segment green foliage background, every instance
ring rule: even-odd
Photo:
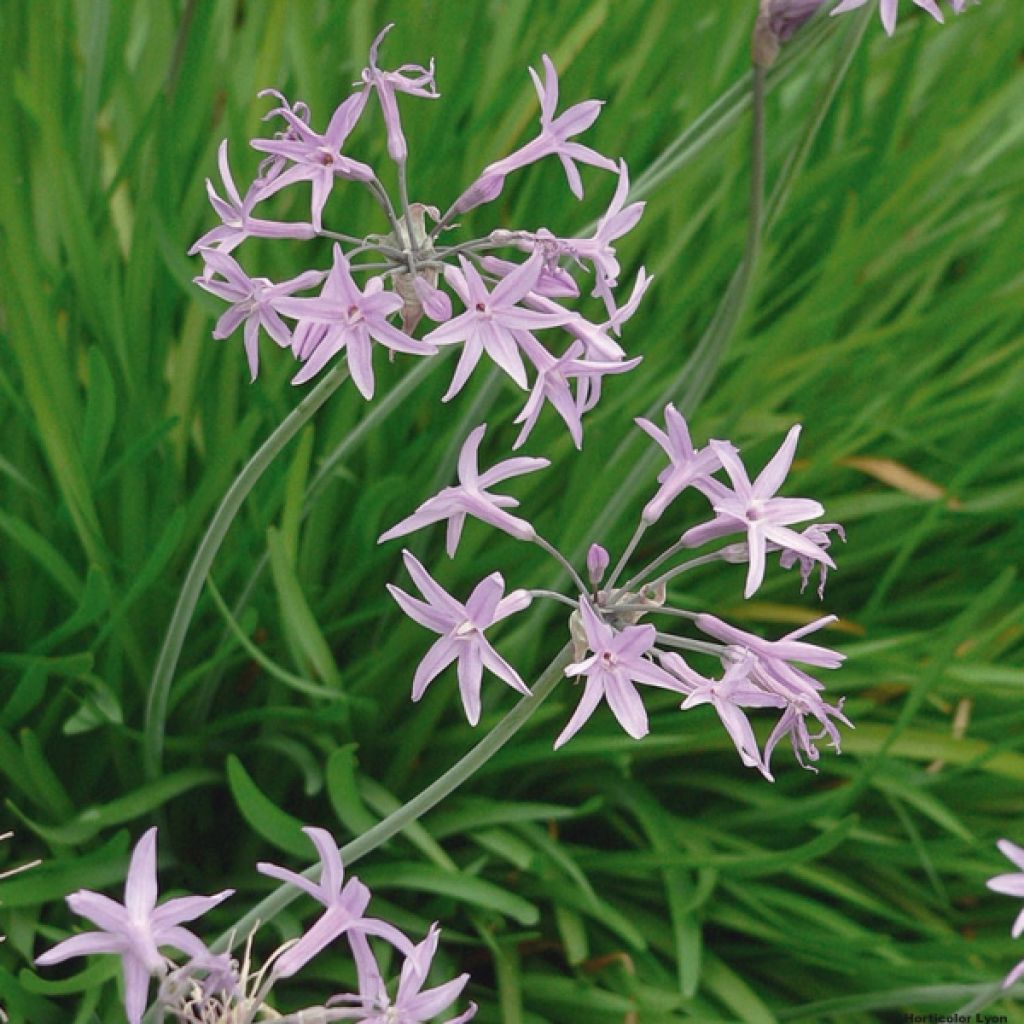
[[[753,0],[417,2],[55,0],[0,5],[0,573],[0,784],[9,863],[39,854],[44,865],[0,886],[0,1000],[15,1021],[123,1021],[106,958],[36,976],[30,958],[70,928],[61,897],[79,887],[118,891],[131,842],[151,823],[161,823],[161,877],[170,889],[240,889],[215,925],[269,890],[252,866],[259,857],[304,866],[312,853],[297,824],[316,823],[347,839],[421,789],[474,743],[448,678],[410,706],[409,683],[427,637],[392,606],[383,583],[400,577],[399,544],[376,546],[376,536],[447,480],[461,438],[487,414],[489,458],[507,452],[520,396],[481,370],[458,400],[439,404],[452,363],[444,360],[306,496],[319,467],[371,408],[346,386],[267,473],[232,528],[192,626],[173,687],[163,774],[144,777],[142,719],[154,661],[186,567],[211,513],[244,459],[298,400],[290,357],[267,346],[259,379],[250,385],[237,337],[219,344],[208,336],[219,305],[192,286],[188,245],[212,223],[203,185],[225,134],[241,181],[254,172],[264,86],[307,101],[321,126],[357,76],[374,33],[392,19],[386,62],[437,60],[441,101],[404,104],[414,199],[445,207],[484,165],[530,135],[536,107],[526,68],[547,51],[560,69],[563,103],[599,96],[608,102],[587,143],[628,160],[635,180],[687,132],[677,166],[649,191],[646,215],[621,248],[628,276],[643,262],[657,280],[623,341],[643,366],[609,383],[580,455],[547,414],[526,448],[557,465],[518,484],[525,514],[566,551],[598,539],[621,549],[650,490],[637,492],[601,539],[588,531],[647,446],[631,419],[715,374],[700,408],[686,407],[697,439],[730,436],[757,467],[795,421],[805,427],[790,493],[817,496],[849,531],[824,606],[843,618],[829,637],[850,659],[826,680],[858,727],[810,774],[780,753],[774,786],[742,767],[710,708],[685,715],[663,700],[645,742],[631,742],[603,712],[562,752],[550,748],[576,697],[568,683],[466,789],[358,866],[378,913],[421,935],[433,919],[445,926],[447,968],[471,971],[481,1022],[882,1021],[996,999],[990,1011],[1024,1019],[997,983],[1024,951],[1008,937],[1015,906],[983,887],[1004,866],[995,839],[1024,840],[1024,592],[1018,574],[1024,500],[1024,203],[1024,5],[992,0],[942,27],[909,10],[892,41],[874,19],[766,238],[754,302],[720,364],[689,360],[739,259],[746,228],[749,151],[744,104]],[[774,187],[858,24],[855,15],[820,25],[774,78],[768,102],[768,184]],[[593,172],[577,204],[554,163],[512,178],[500,202],[466,217],[466,232],[516,225],[576,233],[603,211],[615,179]],[[676,598],[773,636],[820,614],[815,596],[776,569],[754,603],[741,604],[742,566],[688,575]],[[457,594],[498,568],[513,587],[553,583],[540,553],[471,523],[457,561],[446,561],[439,530],[414,539],[413,548]],[[523,672],[537,674],[563,642],[563,617],[532,615],[501,646]],[[250,265],[275,280],[329,260],[326,245],[249,242]],[[323,957],[283,997],[300,1006],[352,985],[341,952]],[[329,205],[329,222],[357,234],[386,228],[363,194],[348,188]],[[685,501],[642,545],[651,556],[704,510]],[[383,133],[370,123],[351,142],[360,158],[384,167]],[[376,365],[382,397],[411,369],[403,358]],[[485,731],[514,698],[485,686]],[[309,909],[297,903],[269,926],[289,936]]]

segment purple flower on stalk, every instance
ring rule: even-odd
[[[790,469],[801,427],[797,424],[789,432],[782,446],[752,483],[733,445],[712,439],[709,446],[721,461],[733,485],[734,491],[713,480],[705,481],[700,488],[709,499],[716,514],[715,519],[687,530],[680,539],[686,546],[695,547],[731,533],[746,531],[749,556],[749,566],[744,593],[745,598],[750,598],[763,581],[767,546],[770,542],[832,568],[834,563],[828,554],[811,541],[787,527],[793,524],[820,517],[825,512],[819,502],[810,499],[774,497]]]
[[[347,349],[349,365],[353,380],[362,395],[369,401],[374,392],[371,338],[393,350],[418,355],[432,355],[437,351],[432,344],[409,337],[386,319],[403,307],[403,300],[398,294],[383,291],[382,278],[372,278],[361,292],[351,274],[349,264],[340,246],[335,243],[333,265],[319,297],[283,300],[277,304],[278,311],[305,322],[297,346],[297,355],[305,360],[305,365],[293,379],[293,384],[303,384],[321,371],[328,361],[342,349]]]
[[[216,247],[220,252],[230,253],[248,237],[310,239],[316,234],[311,223],[283,223],[252,217],[250,213],[260,198],[261,182],[256,182],[250,187],[244,199],[240,196],[231,173],[228,161],[228,142],[225,138],[218,149],[218,164],[227,199],[222,199],[215,190],[209,178],[206,182],[210,202],[222,223],[199,238],[188,251],[188,255],[194,255],[204,248]]]
[[[210,897],[192,896],[172,899],[157,908],[156,851],[157,828],[153,827],[146,832],[134,847],[125,884],[125,901],[123,905],[99,893],[81,890],[66,897],[69,907],[98,926],[100,930],[76,935],[59,943],[35,960],[38,966],[49,966],[74,957],[98,953],[112,953],[122,957],[126,1014],[129,1024],[139,1024],[145,1011],[150,977],[164,975],[168,962],[158,949],[163,946],[170,946],[197,958],[206,958],[209,952],[199,938],[180,925],[204,914],[232,894],[234,890],[226,890]]]
[[[391,22],[378,34],[370,48],[368,66],[361,73],[361,82],[369,89],[374,89],[377,93],[385,123],[389,156],[397,163],[404,163],[408,154],[406,142],[402,130],[395,96],[396,92],[432,99],[439,97],[434,80],[434,63],[432,58],[429,68],[413,64],[406,64],[393,71],[382,71],[377,66],[378,50],[385,36],[395,25]]]
[[[682,681],[689,694],[681,705],[683,711],[710,702],[734,744],[743,764],[748,767],[755,767],[770,781],[775,781],[758,747],[751,725],[744,712],[744,708],[772,707],[779,708],[786,706],[786,699],[765,691],[750,682],[751,666],[749,658],[742,658],[727,666],[722,679],[709,679],[693,671],[677,653],[670,652],[660,655],[661,665]]]
[[[257,379],[259,364],[258,340],[260,326],[281,347],[288,347],[292,342],[291,332],[280,316],[282,303],[295,293],[316,286],[325,277],[320,271],[307,271],[289,280],[276,284],[263,277],[250,278],[232,256],[215,249],[203,249],[202,253],[206,266],[206,273],[192,280],[201,288],[232,304],[216,323],[213,333],[215,339],[222,340],[231,335],[240,324],[244,324],[244,346],[252,379]],[[210,274],[219,274],[219,280]]]
[[[892,36],[894,32],[897,18],[898,0],[880,0],[880,14],[884,29],[888,35]],[[925,11],[941,24],[944,20],[936,0],[913,0],[914,4]],[[842,0],[830,13],[833,15],[845,13],[863,6],[869,0]],[[955,14],[961,14],[966,4],[966,0],[948,0]]]
[[[584,692],[576,711],[553,745],[556,750],[573,737],[591,716],[603,697],[622,727],[633,739],[641,739],[649,730],[647,714],[634,682],[684,693],[683,685],[670,674],[643,656],[653,647],[657,635],[653,625],[634,625],[617,631],[603,620],[585,596],[580,596],[579,612],[591,656],[566,667],[565,676],[586,676]]]
[[[617,169],[614,161],[581,144],[568,140],[589,128],[599,115],[603,101],[591,100],[574,105],[557,117],[555,113],[558,102],[558,78],[553,63],[546,54],[541,57],[546,77],[543,83],[534,69],[529,68],[541,105],[541,134],[515,152],[485,168],[480,177],[456,202],[452,212],[461,213],[497,197],[501,192],[508,174],[550,155],[557,155],[562,163],[571,190],[578,199],[584,198],[583,186],[575,160],[613,172]]]
[[[1024,848],[1006,839],[1000,839],[997,844],[999,851],[1021,870],[996,876],[986,882],[987,887],[997,892],[1024,900]],[[1003,982],[1004,989],[1010,986],[1024,975],[1024,959],[1012,969]],[[1011,929],[1012,938],[1018,938],[1024,931],[1024,909],[1021,909]]]
[[[666,433],[645,418],[638,418],[634,421],[669,455],[670,463],[658,476],[659,490],[643,509],[642,520],[650,525],[659,520],[668,505],[688,486],[701,486],[711,481],[711,474],[722,467],[721,455],[710,446],[698,451],[693,445],[685,419],[670,402],[665,409]]]
[[[263,181],[258,198],[263,199],[296,182],[308,180],[312,186],[311,209],[313,227],[318,233],[322,227],[322,214],[336,178],[367,182],[375,179],[374,171],[366,164],[341,155],[341,148],[354,127],[365,105],[366,92],[359,92],[346,99],[336,110],[324,135],[317,134],[287,103],[269,113],[283,117],[288,126],[287,137],[270,140],[256,139],[250,144],[257,150],[289,161],[294,165]]]
[[[837,620],[835,616],[824,616],[774,641],[769,641],[738,629],[711,615],[701,614],[695,618],[697,629],[732,646],[725,657],[732,662],[742,662],[747,666],[749,680],[757,687],[784,700],[786,708],[765,745],[764,764],[769,769],[773,749],[783,736],[790,735],[798,763],[807,768],[802,755],[815,762],[819,755],[814,743],[826,736],[836,751],[840,751],[840,738],[832,718],[852,728],[852,724],[842,712],[842,700],[837,708],[827,704],[819,697],[823,684],[791,664],[797,662],[830,669],[838,668],[846,657],[830,649],[803,642],[801,638]],[[821,725],[821,732],[813,736],[808,733],[805,720],[808,714]]]
[[[457,466],[459,485],[447,487],[421,505],[414,513],[378,537],[378,543],[399,537],[442,520],[447,520],[446,550],[450,558],[455,556],[466,516],[471,515],[521,540],[532,541],[537,535],[530,522],[508,514],[504,509],[519,506],[519,501],[509,496],[491,494],[487,489],[507,479],[550,466],[549,460],[542,458],[519,457],[506,460],[481,473],[478,467],[478,450],[487,428],[483,423],[469,434],[461,450]]]
[[[450,385],[442,400],[447,402],[461,390],[484,351],[523,389],[528,385],[518,342],[532,330],[563,325],[575,315],[559,307],[559,312],[540,313],[516,305],[534,288],[542,268],[542,253],[535,253],[522,266],[499,282],[492,291],[488,291],[476,268],[460,254],[461,270],[445,265],[445,279],[466,306],[466,311],[442,324],[424,337],[425,343],[441,345],[463,342],[464,347]]]
[[[348,933],[350,937],[356,933],[381,937],[408,955],[413,949],[412,944],[398,929],[384,921],[364,916],[371,895],[369,889],[354,876],[343,884],[344,872],[338,847],[331,834],[322,828],[306,827],[304,831],[314,845],[320,858],[321,870],[318,883],[280,866],[264,862],[256,864],[260,873],[295,886],[324,906],[326,910],[301,938],[278,957],[274,965],[274,973],[280,977],[291,977],[343,933]]]
[[[526,590],[516,590],[504,596],[504,580],[500,573],[493,573],[477,585],[464,606],[442,588],[410,552],[402,551],[408,573],[427,602],[415,599],[394,585],[386,585],[390,594],[408,616],[421,625],[441,635],[418,666],[413,680],[412,699],[419,702],[431,681],[456,660],[460,693],[469,724],[478,725],[481,711],[480,691],[483,669],[487,669],[518,692],[527,696],[531,693],[519,675],[497,652],[484,636],[484,630],[505,618],[528,607],[532,599]]]
[[[363,935],[352,935],[352,946],[359,982],[359,994],[332,997],[328,1002],[328,1007],[346,1003],[356,1003],[360,1005],[335,1011],[331,1019],[360,1018],[360,1024],[426,1024],[447,1008],[459,997],[470,977],[467,972],[437,987],[424,990],[440,937],[440,930],[435,922],[422,942],[417,944],[404,961],[394,1002],[389,997],[374,955]],[[464,1024],[475,1016],[477,1008],[472,1002],[464,1013],[448,1020],[445,1024]]]
[[[605,375],[628,372],[639,364],[642,356],[624,361],[595,361],[583,359],[584,347],[583,342],[575,341],[561,357],[554,357],[530,335],[524,332],[520,339],[520,344],[537,370],[537,376],[528,400],[514,422],[524,424],[512,448],[517,450],[527,439],[538,419],[546,399],[565,422],[576,448],[582,448],[582,405],[579,395],[574,397],[568,384],[569,378],[601,378]]]
[[[618,185],[608,208],[599,221],[592,237],[585,239],[563,239],[563,244],[577,258],[588,260],[593,265],[596,279],[593,295],[602,299],[610,316],[615,316],[616,309],[611,290],[617,286],[621,269],[612,242],[632,230],[643,213],[645,202],[636,202],[624,207],[629,188],[628,168],[624,160],[620,160]]]
[[[787,42],[816,12],[827,0],[762,0],[762,10],[766,13],[770,30],[778,42]]]

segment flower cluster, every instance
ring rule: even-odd
[[[416,670],[412,697],[418,701],[431,681],[455,661],[463,705],[471,725],[479,722],[481,680],[485,668],[519,693],[529,693],[519,674],[494,648],[484,632],[538,598],[552,599],[573,607],[569,625],[574,654],[565,676],[585,680],[579,705],[554,743],[556,748],[571,740],[604,700],[624,730],[638,740],[650,729],[640,689],[651,686],[677,694],[683,710],[711,703],[745,763],[771,780],[771,756],[777,744],[788,735],[798,762],[810,768],[820,755],[815,744],[824,738],[839,751],[838,723],[851,726],[841,707],[824,701],[822,684],[798,666],[836,669],[844,656],[803,638],[835,621],[835,616],[821,617],[773,642],[747,633],[711,615],[668,606],[668,583],[686,570],[714,561],[747,564],[744,597],[751,598],[763,583],[768,553],[778,553],[782,569],[799,565],[803,586],[816,566],[820,571],[819,596],[823,595],[826,570],[835,566],[828,549],[833,531],[845,540],[841,525],[812,522],[825,514],[817,500],[778,496],[793,461],[801,427],[794,426],[776,453],[752,482],[736,448],[728,441],[712,440],[703,448],[694,447],[684,416],[668,404],[663,428],[643,418],[636,422],[663,450],[669,461],[657,478],[659,487],[643,509],[636,534],[607,581],[610,554],[598,543],[589,548],[586,565],[589,587],[573,567],[529,522],[509,512],[519,501],[488,490],[501,481],[546,467],[546,459],[512,458],[480,472],[477,455],[487,426],[478,426],[465,441],[458,464],[458,484],[447,487],[381,536],[383,542],[446,520],[448,556],[455,556],[467,514],[520,540],[535,543],[557,559],[572,581],[574,593],[515,590],[505,596],[503,576],[495,572],[478,585],[464,604],[445,591],[410,552],[404,552],[405,565],[423,600],[390,585],[388,589],[405,614],[440,636]],[[711,505],[712,518],[681,533],[679,540],[620,586],[616,582],[643,535],[687,487],[700,492]],[[746,711],[771,707],[780,715],[763,748],[759,748]],[[704,638],[688,637],[640,621],[647,615],[665,615],[693,625]],[[661,568],[686,551],[738,533],[742,539],[668,568]],[[708,656],[720,666],[721,674],[703,675],[679,651]],[[793,527],[810,522],[800,533]]]
[[[182,1024],[224,1024],[272,1017],[281,1024],[358,1020],[366,1024],[418,1024],[432,1020],[458,998],[470,977],[465,973],[437,987],[424,989],[441,934],[435,923],[423,941],[416,945],[391,924],[365,915],[371,892],[356,878],[345,879],[340,853],[334,839],[323,828],[303,829],[318,851],[320,866],[318,882],[274,864],[261,863],[256,867],[263,874],[299,888],[322,906],[322,914],[304,934],[272,952],[258,971],[252,965],[253,935],[249,935],[241,965],[225,953],[215,954],[183,924],[197,919],[232,894],[230,889],[209,897],[185,896],[157,905],[156,828],[149,829],[135,846],[126,879],[123,905],[98,893],[83,890],[66,897],[71,910],[93,922],[99,930],[71,936],[36,959],[41,967],[97,952],[121,957],[127,1024],[140,1024],[147,1007],[151,978],[160,979],[155,1005]],[[282,1017],[271,1009],[267,1000],[276,981],[294,975],[343,934],[348,941],[356,968],[359,992],[335,995],[325,1004]],[[369,941],[371,935],[387,941],[406,957],[394,999],[389,994]],[[477,1008],[473,1004],[447,1024],[462,1024],[474,1016]],[[185,954],[188,959],[180,965],[164,952],[168,947]]]
[[[378,66],[378,52],[390,25],[377,36],[354,92],[336,109],[323,133],[313,130],[309,107],[268,90],[278,103],[267,115],[283,126],[273,139],[254,139],[251,146],[267,156],[243,195],[238,189],[229,163],[226,139],[218,149],[224,197],[208,182],[210,202],[222,222],[199,238],[190,250],[205,262],[196,284],[229,304],[215,325],[214,338],[225,339],[241,328],[251,376],[259,372],[259,334],[264,333],[302,364],[292,382],[304,384],[344,353],[354,385],[367,400],[374,395],[373,352],[380,345],[392,354],[431,355],[448,345],[463,346],[445,401],[459,393],[484,354],[530,395],[518,417],[524,442],[547,401],[565,422],[577,447],[582,443],[581,417],[599,400],[602,377],[631,370],[640,359],[628,359],[616,339],[652,280],[641,267],[628,300],[619,305],[615,294],[621,271],[614,244],[641,218],[643,202],[627,203],[629,176],[625,161],[617,162],[574,140],[598,118],[602,102],[588,99],[558,114],[558,77],[550,58],[543,56],[544,79],[530,69],[541,105],[540,133],[516,151],[484,168],[478,179],[457,197],[443,216],[433,204],[409,201],[408,154],[396,94],[436,100],[434,66],[405,65],[391,72]],[[456,216],[498,197],[508,175],[547,157],[559,158],[574,196],[583,198],[579,162],[616,174],[618,183],[607,210],[588,237],[561,237],[543,226],[533,230],[495,230],[486,236],[446,244]],[[333,241],[331,264],[278,282],[249,274],[232,253],[249,238]],[[328,199],[343,181],[369,190],[390,226],[387,235],[354,235],[325,228]],[[349,137],[363,117],[374,94],[383,116],[388,156],[396,165],[399,189],[397,202],[384,188],[375,169],[347,153]],[[309,183],[308,219],[281,222],[256,215],[256,208],[289,187]],[[563,303],[581,296],[573,268],[593,272],[593,294],[603,305],[603,318],[595,323]],[[547,337],[556,329],[569,339],[560,354],[552,351]],[[413,335],[424,316],[434,327]]]

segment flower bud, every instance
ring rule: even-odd
[[[608,553],[601,545],[595,543],[590,546],[587,555],[587,569],[589,579],[592,585],[597,586],[602,580],[611,560]]]
[[[776,59],[781,44],[787,42],[817,11],[825,0],[761,0],[760,10],[754,30],[752,45],[752,54],[754,63],[762,67],[769,67]]]

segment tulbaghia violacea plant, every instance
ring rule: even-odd
[[[114,954],[121,957],[127,1024],[140,1024],[147,1007],[151,979],[160,980],[152,1008],[180,1024],[252,1024],[273,1019],[278,1024],[320,1024],[357,1018],[365,1022],[414,1024],[431,1020],[457,1000],[470,977],[466,974],[424,991],[441,932],[435,923],[424,940],[416,945],[390,923],[364,915],[372,895],[356,877],[343,883],[343,865],[337,844],[326,830],[311,827],[304,830],[316,848],[320,861],[318,881],[272,864],[259,863],[258,870],[306,893],[323,906],[323,912],[303,934],[273,950],[257,969],[253,957],[255,928],[246,939],[241,963],[225,952],[215,953],[181,923],[195,919],[232,894],[231,889],[211,897],[186,896],[156,906],[156,828],[148,830],[134,848],[125,885],[124,905],[95,892],[80,891],[67,897],[70,908],[94,923],[101,930],[71,936],[37,958],[40,967],[92,953]],[[359,993],[333,996],[317,1005],[283,1016],[269,1002],[276,983],[293,976],[340,937],[346,937],[359,980]],[[406,957],[392,1003],[369,942],[370,935],[385,940]],[[462,1024],[476,1013],[472,1004],[450,1024]],[[185,960],[171,958],[168,948],[186,954]]]
[[[413,697],[418,700],[427,684],[455,661],[467,717],[474,726],[480,717],[480,681],[485,668],[521,693],[522,679],[482,634],[501,619],[526,608],[532,599],[550,599],[572,607],[568,628],[572,657],[563,674],[584,684],[577,708],[555,741],[556,748],[568,743],[604,701],[628,735],[640,740],[650,729],[641,693],[651,687],[677,694],[683,711],[709,703],[719,716],[744,762],[771,780],[771,757],[777,744],[788,736],[799,764],[811,769],[820,756],[816,744],[823,739],[840,751],[838,724],[851,726],[841,707],[823,699],[823,685],[800,666],[837,669],[845,656],[803,638],[835,622],[835,616],[821,617],[773,642],[739,629],[708,613],[673,607],[668,599],[670,582],[685,571],[716,561],[747,564],[744,597],[751,598],[763,583],[769,553],[778,553],[783,569],[798,564],[804,586],[815,566],[823,571],[818,595],[823,594],[825,569],[835,567],[828,549],[831,531],[843,536],[840,525],[813,522],[800,533],[792,527],[823,517],[825,509],[813,499],[778,496],[793,460],[800,429],[794,425],[778,451],[752,482],[735,446],[716,439],[697,449],[682,416],[671,404],[665,408],[665,428],[640,418],[638,425],[662,448],[669,461],[658,477],[658,490],[644,507],[637,530],[607,580],[610,555],[600,544],[590,545],[586,560],[587,585],[573,566],[525,520],[504,510],[519,503],[514,498],[487,494],[485,488],[505,478],[543,466],[519,457],[479,471],[478,452],[485,428],[480,426],[467,437],[459,464],[459,484],[442,491],[380,537],[382,542],[447,519],[449,531],[448,554],[454,555],[465,517],[470,515],[522,541],[536,543],[556,559],[571,581],[572,591],[517,590],[504,597],[504,579],[496,572],[479,584],[464,605],[441,588],[412,554],[405,553],[406,567],[427,603],[389,585],[393,597],[412,619],[441,635],[415,673]],[[709,521],[681,532],[680,539],[618,586],[619,578],[646,531],[688,487],[705,496],[713,514]],[[747,712],[767,708],[779,716],[762,750],[758,747]],[[737,534],[743,539],[678,563],[683,552]],[[640,621],[648,616],[665,616],[678,625],[689,622],[702,637]],[[720,668],[720,673],[700,671],[692,655]]]
[[[222,223],[204,234],[189,251],[205,261],[196,284],[229,304],[215,325],[214,337],[224,339],[241,329],[251,376],[259,372],[259,336],[263,332],[302,363],[293,383],[304,384],[344,354],[354,385],[367,400],[374,395],[373,353],[379,345],[394,353],[428,356],[449,345],[463,346],[445,401],[459,393],[484,355],[530,395],[519,417],[524,442],[547,401],[565,422],[577,447],[582,443],[581,416],[598,401],[601,377],[634,368],[615,339],[651,280],[641,268],[629,301],[619,305],[615,293],[621,274],[614,243],[636,225],[645,204],[626,202],[630,182],[625,161],[616,162],[575,140],[598,118],[602,102],[590,99],[558,113],[558,77],[552,61],[543,55],[544,80],[530,69],[541,105],[540,134],[511,154],[491,164],[451,204],[444,216],[431,202],[409,201],[409,153],[399,112],[398,95],[438,99],[433,64],[384,70],[377,61],[389,26],[378,35],[354,91],[336,109],[322,133],[313,128],[309,107],[268,90],[277,103],[266,116],[281,125],[274,139],[253,139],[252,146],[267,156],[243,196],[231,171],[226,140],[218,152],[224,196],[208,181],[209,200]],[[508,175],[549,156],[561,160],[571,192],[583,198],[579,162],[619,175],[609,207],[589,237],[560,237],[547,228],[497,229],[483,237],[452,241],[456,216],[498,197]],[[248,274],[237,250],[250,238],[291,241],[333,240],[331,263],[278,282]],[[373,96],[383,116],[387,154],[397,169],[398,197],[388,195],[375,168],[350,154],[349,137],[367,114]],[[325,227],[330,195],[341,185],[369,190],[390,228],[386,234],[368,234],[346,223],[344,232]],[[255,211],[287,188],[309,186],[308,220],[276,220]],[[573,270],[593,273],[593,295],[602,301],[607,319],[595,323],[564,303],[581,296]],[[435,325],[413,336],[423,318]],[[556,332],[568,339],[556,350]]]

